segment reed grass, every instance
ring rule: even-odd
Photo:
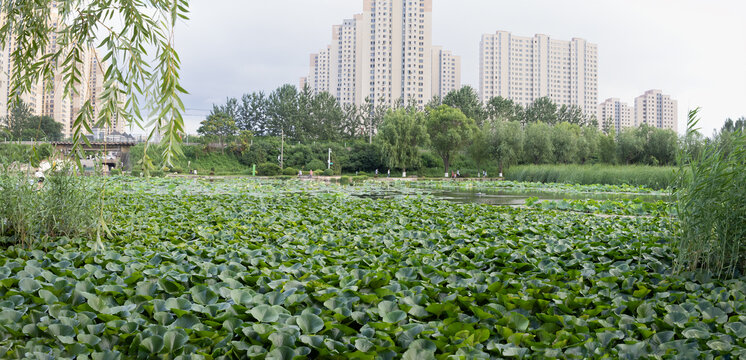
[[[667,189],[673,182],[675,178],[675,168],[636,165],[624,166],[600,165],[530,165],[514,166],[507,170],[505,176],[506,180],[522,182],[559,183],[586,185],[600,184],[607,185],[624,185],[641,186],[658,190]]]
[[[700,152],[682,150],[679,155],[680,167],[675,185],[674,197],[677,202],[677,211],[680,224],[677,236],[678,257],[676,266],[678,271],[704,271],[715,277],[722,279],[744,276],[746,268],[746,185],[746,136],[740,132],[735,134],[729,144],[707,143]],[[696,131],[697,110],[689,113],[688,137]]]

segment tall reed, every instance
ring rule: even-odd
[[[710,142],[697,152],[682,148],[679,154],[680,169],[678,170],[674,196],[677,202],[677,209],[680,225],[677,237],[678,258],[676,267],[678,271],[703,270],[720,279],[745,275],[746,263],[746,185],[746,136],[741,133],[735,133],[730,144],[721,144]],[[696,110],[689,113],[687,137],[694,135],[698,121]]]

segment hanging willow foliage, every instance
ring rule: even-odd
[[[179,84],[180,60],[174,48],[174,30],[178,20],[187,20],[188,0],[12,0],[0,2],[2,25],[0,29],[0,46],[10,49],[9,61],[12,65],[9,77],[10,103],[14,104],[38,82],[50,83],[56,77],[63,79],[63,96],[75,95],[82,82],[82,72],[85,50],[95,47],[103,54],[97,61],[104,75],[104,89],[97,99],[101,105],[97,117],[90,99],[86,101],[74,117],[72,126],[73,154],[82,154],[82,145],[88,142],[84,134],[92,132],[92,127],[108,127],[118,120],[143,129],[149,129],[148,140],[161,136],[164,160],[170,165],[174,157],[181,154],[180,145],[184,127],[183,117],[184,107],[181,96],[188,92]],[[151,168],[153,163],[144,157],[143,163]]]

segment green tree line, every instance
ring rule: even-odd
[[[454,167],[476,170],[493,169],[501,173],[509,166],[520,164],[624,164],[673,165],[680,140],[674,131],[649,127],[627,128],[618,133],[611,129],[607,132],[602,131],[594,118],[585,116],[578,107],[558,106],[547,98],[542,98],[525,108],[511,100],[497,97],[482,105],[475,90],[468,86],[451,92],[442,99],[433,98],[423,110],[400,101],[392,107],[373,106],[369,100],[362,106],[343,106],[329,93],[314,94],[308,87],[300,91],[292,85],[284,85],[268,95],[260,92],[245,95],[240,99],[228,99],[225,104],[215,105],[199,129],[203,142],[214,144],[222,151],[227,150],[247,164],[278,163],[283,135],[286,143],[284,165],[314,170],[315,166],[309,166],[310,159],[316,157],[325,164],[328,149],[333,147],[333,154],[363,151],[363,155],[350,157],[368,159],[340,165],[339,171],[368,171],[383,167],[403,170],[439,169],[440,173],[452,171]],[[289,160],[296,151],[307,152],[317,155],[302,156],[307,162]],[[736,127],[738,122],[732,122],[731,127]]]

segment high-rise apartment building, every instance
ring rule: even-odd
[[[95,48],[87,48],[81,56],[81,63],[79,67],[80,85],[66,95],[64,90],[65,82],[61,74],[57,74],[49,81],[39,81],[31,86],[30,90],[20,96],[21,100],[28,106],[32,115],[41,116],[49,116],[62,125],[62,133],[65,138],[70,137],[72,133],[72,123],[85,102],[90,100],[93,110],[93,127],[98,117],[101,105],[98,98],[102,93],[104,76],[106,64],[99,64],[99,58]],[[0,51],[0,117],[7,116],[9,112],[9,100],[12,96],[9,84],[11,76],[15,70],[10,57],[12,52],[17,49],[17,45],[10,38],[8,46]],[[124,131],[123,121],[118,119],[112,119],[112,126],[101,129],[97,132],[107,134],[115,131],[120,132]],[[58,27],[62,25],[58,20],[57,3],[53,2],[49,20],[53,27]],[[59,51],[56,41],[52,41],[45,50],[46,54]]]
[[[611,98],[598,105],[598,111],[597,118],[599,125],[599,127],[603,129],[607,123],[618,133],[622,130],[621,129],[635,126],[633,111],[631,107],[627,104],[622,102],[617,98]]]
[[[432,52],[432,0],[363,0],[363,12],[333,28],[333,42],[328,48],[327,61],[323,55],[327,50],[311,56],[309,77],[301,79],[301,84],[310,86],[316,93],[327,91],[338,98],[342,104],[363,104],[368,98],[375,104],[393,105],[399,100],[406,102],[413,101],[422,108],[431,99],[435,91],[460,85],[460,59],[447,52]],[[448,71],[445,84],[432,84],[436,79],[432,76],[436,70],[440,73]],[[445,59],[434,60],[433,55],[445,54]],[[328,73],[328,82],[324,77]]]
[[[505,31],[499,31],[495,34],[486,34],[482,36],[480,47],[480,89],[482,101],[486,102],[498,96],[512,100],[526,107],[540,97],[548,97],[558,105],[577,106],[588,116],[596,116],[598,101],[598,52],[597,45],[576,37],[569,41],[557,40],[541,34],[530,37],[517,36]]]
[[[662,94],[662,90],[649,90],[635,99],[635,122],[637,126],[645,124],[653,127],[678,131],[678,104],[676,100],[672,100],[670,96]]]
[[[444,98],[450,91],[461,89],[461,79],[460,75],[461,61],[460,56],[455,56],[449,51],[444,50],[439,46],[433,46],[431,58],[432,63],[431,67],[432,71],[431,80],[432,78],[432,95]]]

